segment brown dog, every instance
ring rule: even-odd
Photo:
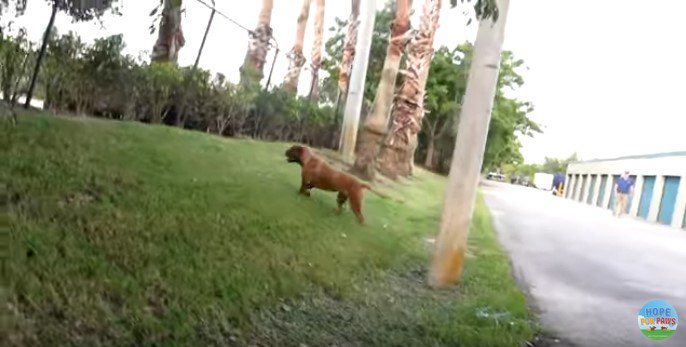
[[[361,210],[362,208],[363,190],[367,189],[384,198],[388,198],[387,196],[372,189],[369,185],[359,181],[355,177],[337,170],[321,158],[314,154],[312,150],[304,146],[294,145],[288,149],[285,153],[288,162],[296,162],[301,165],[301,185],[298,193],[310,197],[310,189],[315,188],[321,189],[327,191],[334,191],[338,192],[337,201],[338,206],[337,213],[341,213],[343,204],[349,199],[352,211],[355,213],[360,224],[364,224],[365,220]]]

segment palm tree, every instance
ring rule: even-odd
[[[323,43],[323,28],[324,16],[325,0],[316,0],[317,9],[314,24],[315,34],[311,62],[312,78],[309,96],[311,100],[318,100],[319,96],[319,77],[318,75],[321,64],[321,54]]]
[[[298,82],[302,67],[305,62],[305,58],[303,54],[303,44],[310,8],[311,0],[303,0],[303,3],[300,14],[297,20],[297,26],[296,37],[294,45],[288,56],[290,60],[289,70],[284,79],[283,88],[288,91],[297,92]]]
[[[420,86],[422,86],[422,94],[419,99],[420,103],[418,107],[418,113],[420,128],[426,111],[424,108],[424,103],[426,91],[426,86],[430,70],[430,66],[434,51],[433,46],[435,37],[439,24],[441,4],[441,0],[436,0],[434,4],[437,8],[432,12],[431,25],[430,52],[428,55],[428,59],[420,77]],[[414,133],[410,140],[410,145],[409,149],[410,153],[408,163],[410,170],[410,175],[413,175],[414,171],[414,157],[418,142],[417,133]],[[432,161],[433,153],[430,154],[432,155],[426,155],[430,163]],[[431,152],[433,152],[433,145],[430,146]]]
[[[273,0],[263,0],[262,5],[262,9],[259,15],[258,22],[255,30],[250,33],[249,45],[243,65],[240,69],[241,77],[241,84],[258,84],[263,76],[263,70],[266,58],[272,37],[272,29],[270,25],[273,6]]]
[[[412,171],[412,159],[416,141],[416,137],[421,128],[421,124],[424,113],[423,106],[423,100],[426,82],[431,61],[433,40],[438,24],[438,18],[441,4],[441,0],[425,0],[418,33],[410,43],[409,48],[406,71],[403,77],[403,83],[394,104],[392,116],[393,121],[388,138],[384,142],[378,158],[380,172],[386,176],[393,178],[399,176],[409,176]]]
[[[346,95],[347,91],[349,76],[351,67],[355,54],[355,48],[359,23],[358,19],[360,11],[360,0],[351,0],[351,13],[348,22],[348,26],[344,42],[343,51],[339,71],[339,79],[338,83],[340,95]]]
[[[389,42],[381,76],[371,113],[366,117],[360,141],[357,150],[353,171],[365,179],[373,180],[375,176],[376,157],[382,140],[385,136],[393,97],[395,84],[405,43],[410,26],[410,18],[411,0],[397,0],[395,17],[392,24]]]
[[[462,274],[470,226],[475,202],[478,178],[483,162],[483,157],[491,115],[491,111],[496,93],[504,34],[509,4],[509,0],[492,1],[497,6],[495,11],[486,11],[491,20],[481,20],[474,46],[473,63],[470,68],[463,108],[460,112],[459,125],[445,195],[439,232],[436,242],[428,283],[435,288],[445,287],[458,281]]]
[[[151,60],[159,62],[163,61],[177,63],[179,50],[186,44],[181,25],[181,12],[182,0],[164,0],[164,5],[160,22],[157,40],[153,47]]]

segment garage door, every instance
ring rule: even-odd
[[[586,200],[587,204],[592,204],[593,197],[594,195],[597,177],[597,175],[591,175],[591,179],[590,184],[589,193]]]
[[[638,216],[646,220],[650,209],[650,204],[652,200],[653,193],[655,184],[656,176],[644,176],[644,182],[639,203]]]
[[[665,179],[662,198],[658,215],[658,222],[669,225],[671,223],[674,212],[677,194],[680,181],[680,177],[676,176],[666,176]]]
[[[585,189],[588,183],[587,180],[588,175],[582,175],[581,188],[579,192],[578,201],[583,201],[583,197],[584,195]]]
[[[603,204],[604,196],[606,188],[608,177],[607,175],[601,175],[601,179],[600,183],[599,194],[597,202],[597,206],[600,207],[606,207]]]
[[[616,194],[615,185],[619,175],[614,175],[612,176],[611,185],[611,194],[609,203],[607,207],[608,208],[612,210],[614,210],[615,206],[614,207],[615,203]]]
[[[633,202],[633,197],[636,193],[634,190],[634,194],[630,194],[628,197],[627,205],[626,207],[626,211],[628,214],[630,210],[631,212],[632,200]],[[636,182],[636,176],[634,175],[629,175],[630,179],[634,182],[634,185]],[[635,189],[635,186],[634,187]]]

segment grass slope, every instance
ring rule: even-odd
[[[465,273],[461,284],[452,290],[430,291],[424,285],[429,252],[424,239],[437,230],[444,179],[424,172],[410,185],[398,186],[394,195],[407,201],[403,204],[366,194],[365,209],[369,226],[359,227],[350,211],[335,216],[335,194],[315,191],[310,199],[295,195],[299,184],[299,166],[286,163],[283,154],[288,144],[228,139],[168,127],[24,113],[15,128],[3,121],[0,133],[0,178],[5,225],[9,225],[9,246],[4,269],[2,295],[8,307],[2,345],[282,345],[387,345],[516,346],[531,340],[537,329],[510,274],[507,258],[497,244],[484,203],[479,199]]]

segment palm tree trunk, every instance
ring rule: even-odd
[[[311,100],[316,101],[319,99],[319,72],[321,64],[321,54],[323,43],[323,32],[325,0],[316,0],[317,10],[314,24],[315,32],[314,43],[312,53],[311,65],[312,73],[312,78],[309,96]]]
[[[420,97],[420,103],[417,112],[416,117],[418,117],[420,128],[422,123],[421,121],[424,117],[426,111],[424,108],[424,102],[426,91],[426,85],[430,71],[430,65],[434,50],[433,45],[439,22],[441,5],[441,0],[436,0],[435,4],[436,10],[432,13],[431,34],[430,52],[428,55],[428,60],[426,63],[426,68],[422,70],[422,73],[420,77],[420,86],[422,86],[422,94]],[[410,168],[410,175],[414,175],[415,154],[418,143],[417,133],[411,134],[411,142],[413,145],[408,148],[410,154],[405,156],[409,159],[407,164]],[[430,146],[434,146],[432,142]]]
[[[393,97],[396,79],[400,65],[403,49],[410,26],[410,18],[411,0],[398,0],[396,4],[396,14],[391,30],[389,43],[380,81],[378,87],[371,113],[366,117],[363,131],[357,151],[356,159],[352,170],[367,180],[373,180],[375,176],[376,156],[378,152],[379,146],[385,135]]]
[[[57,6],[57,2],[53,2],[52,10],[50,19],[45,31],[42,44],[37,57],[36,62],[30,84],[28,89],[24,106],[25,110],[29,108],[31,103],[33,94],[42,62],[43,60],[52,29],[54,25],[54,22],[58,8]]]
[[[470,226],[474,209],[478,179],[481,169],[493,103],[496,92],[502,47],[509,4],[510,0],[498,0],[497,4],[499,13],[496,23],[492,19],[484,20],[480,23],[474,47],[473,62],[470,68],[465,97],[459,122],[458,132],[451,163],[444,201],[439,233],[436,242],[428,283],[435,288],[445,287],[458,281],[462,273]]]
[[[436,138],[435,128],[432,128],[429,134],[427,146],[427,153],[424,164],[424,168],[431,169],[433,166],[435,146],[435,136]]]
[[[157,41],[153,47],[151,60],[157,62],[170,62],[177,63],[179,50],[186,44],[181,25],[181,12],[182,0],[165,0]]]
[[[263,76],[263,70],[270,43],[272,36],[272,29],[270,25],[273,6],[273,0],[263,0],[262,10],[261,10],[256,28],[250,35],[249,45],[243,65],[240,69],[241,79],[241,84],[246,85],[254,85],[259,84]]]
[[[421,124],[423,116],[423,99],[425,86],[431,59],[433,39],[437,25],[441,2],[437,0],[425,0],[418,33],[411,43],[409,48],[406,72],[404,78],[403,84],[395,101],[392,117],[393,121],[389,135],[383,145],[379,155],[379,171],[386,176],[393,178],[400,176],[408,177],[412,172],[413,166],[413,154],[416,147],[416,135],[421,129]]]
[[[347,92],[350,70],[355,54],[355,48],[359,24],[360,0],[351,0],[351,13],[348,22],[348,28],[345,38],[339,72],[339,79],[338,83],[340,94],[341,96],[345,96]]]
[[[312,0],[303,0],[302,8],[297,20],[297,27],[295,43],[288,55],[290,62],[289,69],[284,79],[283,88],[288,91],[296,93],[300,76],[301,70],[305,62],[305,58],[303,54],[303,47],[305,32],[310,10],[310,4]]]

